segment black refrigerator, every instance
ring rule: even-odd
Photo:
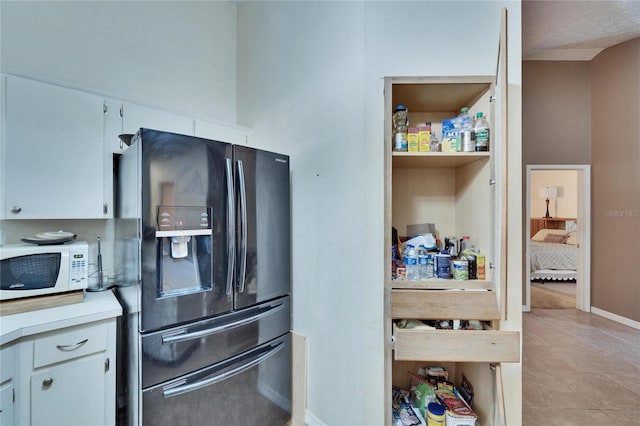
[[[289,422],[291,409],[290,206],[289,156],[227,143],[148,129],[140,129],[118,161],[116,172],[116,259],[119,284],[115,290],[125,310],[119,329],[120,339],[118,386],[119,419],[122,423],[136,425],[280,425]]]

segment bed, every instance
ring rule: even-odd
[[[553,229],[541,229],[531,238],[530,245],[530,256],[531,280],[551,281],[556,280],[560,280],[565,281],[577,279],[577,263],[578,253],[576,232]]]

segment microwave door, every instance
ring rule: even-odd
[[[225,158],[231,158],[231,145],[193,137],[142,129],[141,182],[141,317],[141,331],[155,330],[226,312],[232,310],[233,295],[230,287],[228,269],[229,234],[228,229],[228,182]]]

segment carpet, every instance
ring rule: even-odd
[[[532,283],[530,287],[531,297],[531,307],[534,308],[558,309],[575,308],[576,306],[576,300],[575,296],[561,291],[549,288],[545,288],[543,284],[538,284]]]

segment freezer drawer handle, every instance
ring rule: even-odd
[[[279,311],[283,309],[284,305],[281,302],[277,304],[271,305],[264,311],[256,315],[246,318],[244,318],[211,328],[188,333],[186,328],[175,333],[162,336],[162,344],[176,343],[203,337],[223,331],[247,325]]]
[[[284,347],[284,343],[280,342],[276,346],[272,346],[270,350],[249,362],[241,365],[233,369],[216,376],[200,381],[189,384],[185,384],[186,380],[181,381],[176,384],[179,386],[173,385],[163,389],[163,397],[166,398],[193,391],[216,383],[225,380],[243,372],[262,362],[275,354]]]
[[[235,266],[235,223],[234,192],[232,164],[231,159],[225,157],[225,169],[227,184],[227,210],[228,222],[227,236],[228,244],[228,264],[226,290],[226,294],[230,295],[232,291],[233,274]]]
[[[239,293],[244,293],[245,288],[247,253],[247,207],[246,198],[245,179],[243,165],[243,161],[239,160],[237,162],[240,194],[240,207],[241,219],[240,228],[241,232],[240,249],[241,250],[240,259]]]

